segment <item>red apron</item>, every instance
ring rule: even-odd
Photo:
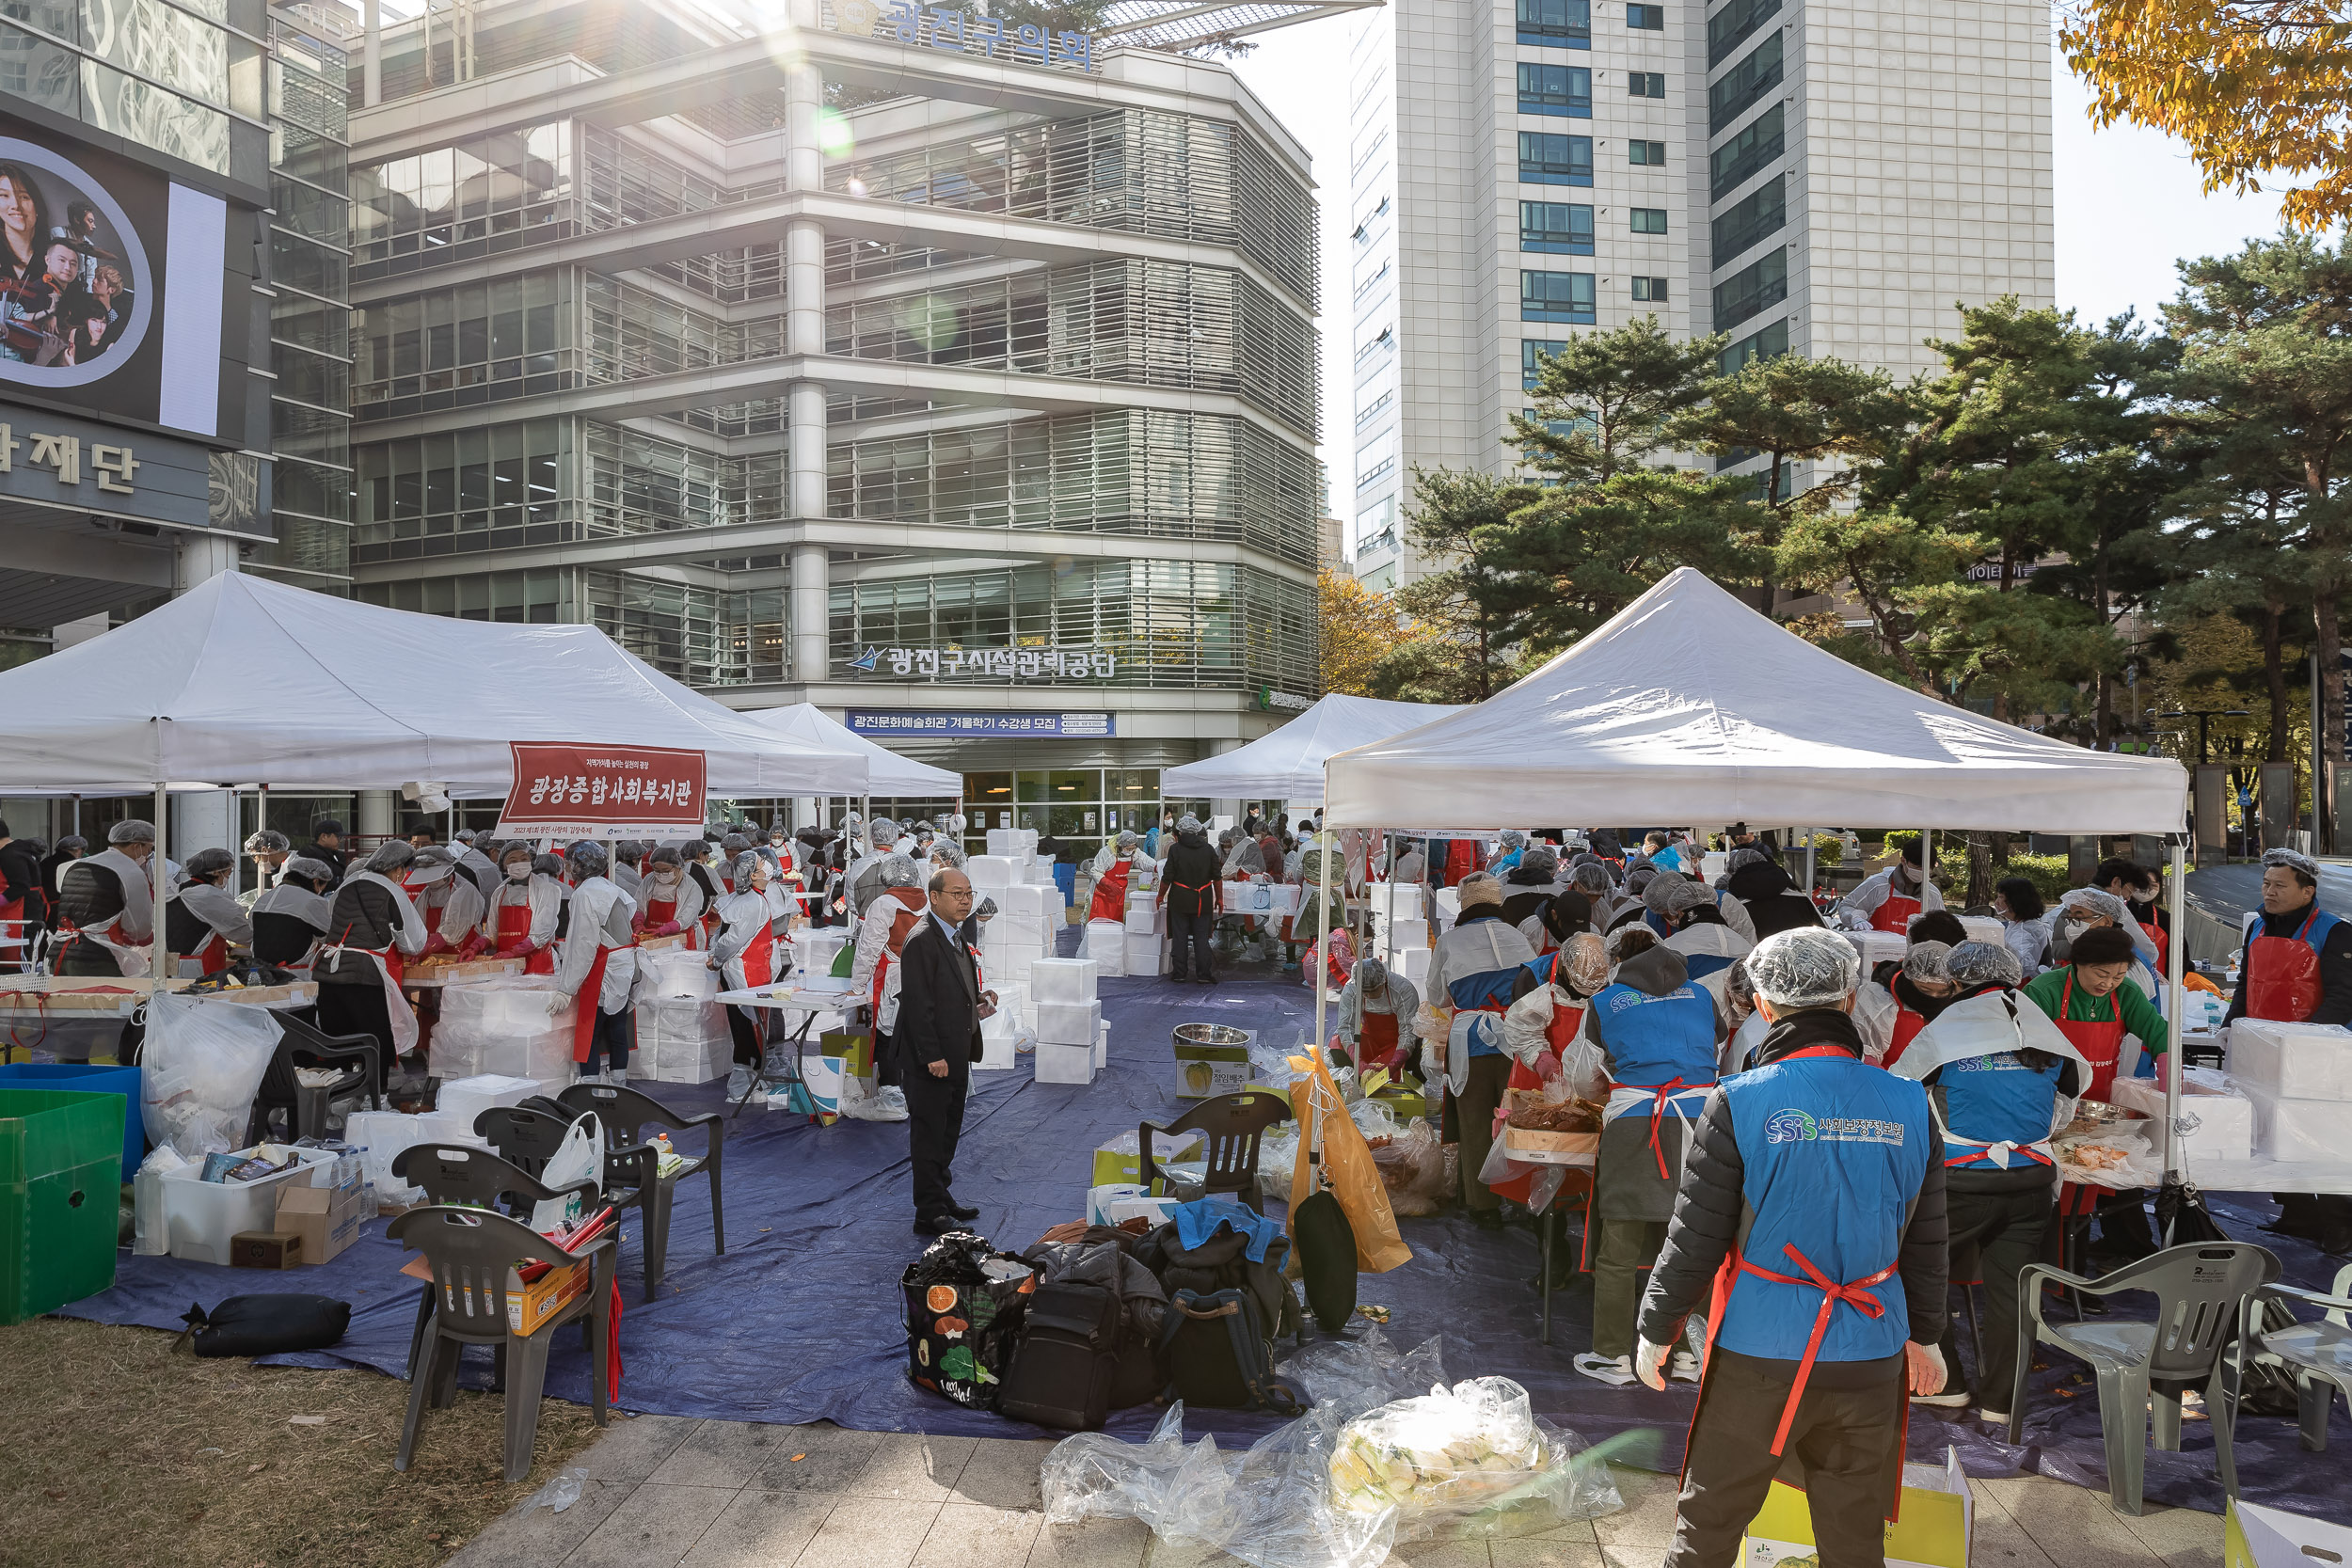
[[[212,938],[196,955],[199,968],[199,974],[210,974],[226,968],[229,960],[229,945],[225,937],[216,931]]]
[[[916,889],[890,889],[889,895],[896,899],[913,896],[922,901],[911,910],[901,903],[901,912],[894,917],[892,932],[882,954],[878,957],[869,1000],[875,1027],[879,1030],[881,1008],[887,974],[894,966],[908,937],[923,915],[928,905],[928,895]]]
[[[532,914],[532,907],[527,901],[520,904],[501,904],[498,914],[496,955],[502,958],[523,956],[526,959],[526,974],[543,975],[554,974],[553,953],[547,948],[532,949],[529,947]]]
[[[744,976],[744,989],[758,989],[770,985],[774,977],[773,953],[775,939],[771,927],[763,927],[740,957]]]
[[[1478,850],[1475,843],[1466,839],[1448,840],[1446,863],[1443,868],[1443,885],[1447,887],[1458,886],[1460,882],[1478,869]]]
[[[1359,1069],[1386,1067],[1393,1060],[1398,1047],[1397,1020],[1392,1013],[1376,1014],[1365,1011],[1361,1016],[1357,1051]]]
[[[2309,1018],[2323,996],[2318,953],[2305,938],[2319,912],[2315,900],[2311,913],[2293,938],[2282,938],[2258,933],[2249,944],[2244,983],[2246,1003],[2244,1016],[2259,1020],[2299,1022]]]
[[[1546,1034],[1550,1054],[1559,1060],[1579,1031],[1585,1008],[1568,1008],[1556,1006]],[[1526,1206],[1532,1197],[1532,1184],[1538,1170],[1531,1168],[1489,1187],[1503,1197]],[[1511,1089],[1538,1089],[1544,1081],[1539,1074],[1513,1059],[1507,1087]],[[1508,1104],[1496,1110],[1494,1137],[1499,1140],[1507,1118]]]
[[[1899,1004],[1898,1017],[1892,1031],[1890,1042],[1881,1065],[1890,1069],[1929,1022],[1924,1015]]]
[[[2091,1069],[2090,1080],[2082,1091],[2085,1098],[2106,1101],[2119,1064],[2121,1045],[2126,1032],[2119,1006],[2112,994],[2107,999],[2113,1018],[2103,1022],[2076,1022],[2068,1020],[2074,972],[2070,966],[2056,1026],[2075,1047]]]
[[[2141,922],[2140,927],[2153,942],[2155,949],[2155,971],[2160,976],[2169,974],[2168,959],[2169,933],[2161,925],[2152,922]]]
[[[1106,920],[1124,923],[1125,897],[1132,862],[1122,859],[1098,878],[1095,883],[1089,909],[1089,920]]]
[[[1888,895],[1871,915],[1871,929],[1899,934],[1905,933],[1912,917],[1923,912],[1923,901],[1919,898],[1902,896],[1893,892],[1890,884]]]
[[[673,922],[675,918],[676,901],[673,899],[668,901],[649,901],[645,907],[644,921],[647,926],[657,927]]]
[[[1661,1085],[1629,1085],[1612,1081],[1607,1091],[1613,1096],[1620,1090],[1629,1089],[1653,1095],[1653,1109],[1650,1114],[1651,1129],[1649,1146],[1657,1164],[1661,1180],[1672,1181],[1675,1178],[1664,1158],[1661,1134],[1662,1118],[1669,1101],[1677,1095],[1691,1090],[1711,1087],[1712,1084],[1692,1085],[1677,1077]],[[1819,1048],[1832,1051],[1837,1048]]]
[[[610,955],[614,949],[607,948],[599,941],[595,959],[576,996],[574,1058],[575,1064],[583,1064],[588,1060],[596,1021],[599,1012],[601,985]],[[625,946],[633,947],[637,944],[632,941]]]

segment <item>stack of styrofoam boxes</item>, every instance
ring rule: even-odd
[[[1430,954],[1428,922],[1422,908],[1422,887],[1416,883],[1378,883],[1370,888],[1375,925],[1368,952],[1386,955],[1393,946],[1395,965],[1399,973],[1418,989],[1425,979]]]
[[[1023,1026],[1026,987],[1024,983],[987,977],[986,987],[997,995],[996,1010],[980,1023],[983,1054],[981,1061],[974,1065],[974,1070],[1006,1070],[1015,1066],[1017,1031]]]
[[[2228,1075],[2253,1104],[2256,1156],[2280,1162],[2346,1162],[2345,1146],[2340,1142],[2352,1097],[2352,1033],[2342,1026],[2273,1022],[2240,1018],[2230,1026]]]
[[[1038,1042],[1035,1079],[1041,1083],[1090,1084],[1102,1037],[1102,1007],[1097,993],[1097,965],[1086,958],[1039,958],[1032,967],[1031,993],[1036,999]]]
[[[1034,961],[1051,953],[1051,923],[1047,912],[1055,901],[1049,895],[1025,882],[1008,880],[990,884],[975,883],[978,894],[995,902],[998,911],[980,927],[980,954],[983,970],[992,988],[1003,981],[1026,986]],[[974,857],[970,863],[976,868],[990,862],[992,876],[1013,863],[1004,857]]]
[[[1132,889],[1127,895],[1124,923],[1123,973],[1129,975],[1152,975],[1167,973],[1166,925],[1164,908],[1158,903],[1155,891]]]
[[[1095,964],[1098,974],[1113,978],[1126,974],[1125,958],[1127,933],[1123,922],[1091,918],[1085,927],[1082,956]]]
[[[1435,895],[1436,928],[1440,935],[1452,928],[1458,919],[1459,908],[1459,889],[1455,887],[1444,887],[1437,890]]]
[[[630,1065],[631,1076],[665,1083],[703,1083],[725,1075],[732,1062],[732,1040],[723,1006],[715,1001],[721,982],[702,951],[678,949],[641,954],[635,1009],[637,1049]]]
[[[2183,1075],[2181,1106],[2186,1151],[2191,1159],[2244,1162],[2253,1158],[2255,1113],[2244,1088],[2212,1069],[2192,1069]],[[2157,1080],[2117,1077],[2110,1091],[2114,1103],[2153,1117],[2159,1128],[2166,1112],[2166,1091]],[[2152,1145],[2159,1143],[2160,1132],[2148,1134]]]
[[[448,985],[440,990],[440,1011],[428,1046],[430,1072],[445,1082],[485,1074],[533,1079],[542,1092],[552,1096],[572,1081],[575,1002],[545,977],[522,976]]]

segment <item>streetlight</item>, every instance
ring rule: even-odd
[[[2204,766],[2207,760],[2209,723],[2211,717],[2250,717],[2249,710],[2175,710],[2155,716],[2164,719],[2196,718],[2199,721],[2199,744],[2198,766]]]

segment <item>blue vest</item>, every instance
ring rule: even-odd
[[[1740,1251],[1751,1264],[1802,1279],[1805,1273],[1783,1248],[1791,1244],[1825,1276],[1841,1285],[1866,1277],[1897,1261],[1910,1212],[1926,1174],[1931,1124],[1925,1092],[1917,1084],[1842,1054],[1779,1061],[1740,1073],[1724,1084],[1744,1171],[1741,1199],[1750,1218]],[[1812,1287],[1783,1284],[1742,1272],[1736,1278],[1715,1341],[1741,1354],[1794,1361],[1802,1357],[1823,1295]],[[1907,1306],[1899,1274],[1870,1288],[1886,1310],[1874,1320],[1848,1304],[1835,1306],[1817,1360],[1871,1360],[1894,1354],[1909,1335]]]
[[[1937,1070],[1936,1085],[1943,1090],[1945,1126],[1958,1138],[1982,1144],[2004,1142],[2028,1146],[2048,1139],[2063,1058],[2038,1071],[2028,1067],[2014,1051],[1948,1062]],[[1947,1164],[1956,1169],[1998,1169],[1985,1150],[1956,1143],[1947,1149]],[[2015,1169],[2019,1156],[2012,1155],[2010,1168]]]
[[[1613,984],[1603,989],[1593,1000],[1588,1021],[1608,1055],[1616,1083],[1654,1088],[1677,1079],[1693,1086],[1711,1085],[1716,1077],[1715,1014],[1713,999],[1704,990],[1689,983],[1660,998],[1626,984]]]

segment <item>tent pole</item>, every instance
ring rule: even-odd
[[[2165,1077],[2166,1111],[2164,1125],[2164,1167],[2168,1178],[2177,1174],[2185,1177],[2185,1160],[2175,1131],[2180,1113],[2184,1012],[2185,997],[2184,978],[2185,930],[2184,902],[2185,847],[2183,834],[2171,834],[2168,900],[2172,928],[2168,945],[2166,1029],[2168,1043]]]
[[[1926,909],[1924,895],[1926,889],[1932,886],[1932,874],[1934,866],[1932,833],[1932,829],[1924,828],[1920,830],[1921,841],[1922,913]]]
[[[1314,1001],[1314,1036],[1311,1049],[1314,1061],[1321,1066],[1328,1063],[1326,1055],[1327,938],[1330,928],[1328,901],[1330,882],[1331,837],[1327,827],[1321,832],[1325,841],[1318,862],[1318,895],[1315,946],[1311,958]]]
[[[158,783],[154,790],[153,804],[155,838],[150,874],[154,892],[152,902],[151,967],[154,989],[161,990],[169,957],[167,936],[167,907],[170,895],[169,877],[167,869],[167,814],[168,800],[167,785]]]

